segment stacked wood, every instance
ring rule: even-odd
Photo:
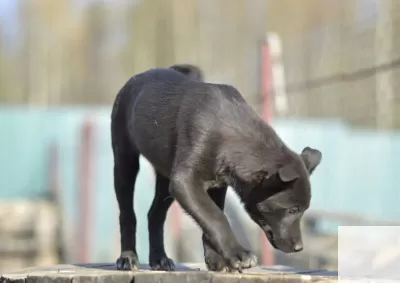
[[[51,265],[59,263],[59,242],[58,235],[59,223],[57,209],[53,203],[46,201],[4,201],[0,202],[0,272],[10,271],[32,266],[36,266]]]

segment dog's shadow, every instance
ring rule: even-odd
[[[77,267],[78,268],[83,268],[96,269],[112,271],[117,271],[116,265],[113,263],[98,263],[96,264],[74,264],[73,266]],[[200,271],[200,269],[199,268],[191,267],[187,265],[181,264],[176,264],[175,267],[175,271],[183,272],[194,271]],[[151,271],[150,265],[146,264],[140,264],[140,269],[137,271]]]

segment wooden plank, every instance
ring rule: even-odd
[[[115,264],[62,265],[46,267],[31,268],[12,273],[4,274],[1,277],[2,282],[24,282],[28,277],[33,282],[41,283],[44,282],[82,282],[81,280],[88,282],[134,282],[148,283],[159,282],[172,282],[176,283],[197,282],[225,282],[223,283],[238,282],[337,282],[337,272],[331,272],[324,270],[304,270],[286,266],[257,267],[245,270],[242,274],[238,273],[224,273],[210,272],[206,271],[204,264],[189,263],[176,266],[178,271],[170,272],[150,271],[147,265],[141,266],[141,270],[136,272],[120,271],[115,270]]]

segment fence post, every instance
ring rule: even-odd
[[[176,200],[175,200],[171,206],[171,213],[172,221],[171,225],[174,243],[175,253],[177,257],[181,257],[181,251],[182,245],[181,247],[182,229],[182,224],[181,226],[182,220],[182,209]],[[178,258],[179,262],[182,258]]]
[[[92,231],[92,226],[94,214],[92,213],[93,207],[93,193],[94,185],[93,183],[94,179],[93,172],[94,174],[93,165],[94,139],[94,128],[92,119],[89,117],[84,122],[82,126],[81,143],[81,149],[78,161],[80,165],[77,166],[79,179],[78,194],[78,200],[80,219],[78,220],[79,226],[77,233],[78,237],[77,241],[78,251],[78,259],[79,263],[87,263],[90,259],[90,246]]]
[[[262,42],[261,51],[261,88],[263,105],[262,106],[262,116],[268,123],[272,122],[271,96],[272,84],[272,77],[270,49],[268,42],[268,37]],[[264,232],[260,229],[260,237],[262,252],[262,264],[268,266],[274,264],[274,253],[270,245]]]

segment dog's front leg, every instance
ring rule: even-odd
[[[230,270],[225,261],[221,256],[214,248],[211,244],[210,241],[205,233],[203,233],[202,237],[204,252],[204,257],[206,265],[208,270],[213,271],[225,272],[229,272]],[[221,187],[208,189],[207,192],[209,196],[213,201],[217,205],[221,211],[224,211],[225,200],[227,191],[227,186],[223,186]]]
[[[257,259],[255,255],[241,246],[234,235],[226,217],[219,207],[213,202],[204,189],[204,184],[203,180],[188,170],[174,170],[178,173],[172,175],[170,186],[171,195],[175,198],[186,212],[192,216],[208,237],[210,243],[222,257],[230,268],[238,270],[252,267],[257,264]]]

